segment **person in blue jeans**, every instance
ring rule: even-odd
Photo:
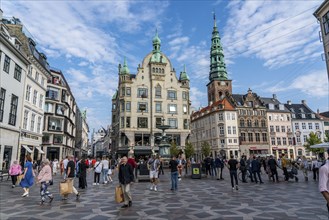
[[[234,191],[234,189],[238,190],[238,184],[237,173],[237,169],[238,169],[240,164],[239,163],[236,159],[235,160],[233,154],[232,156],[231,154],[230,159],[227,164],[228,168],[229,168],[231,181],[232,188]],[[235,179],[235,188],[234,185],[234,181]],[[233,179],[234,177],[234,180]]]
[[[176,158],[176,156],[173,156],[169,163],[169,164],[171,171],[171,181],[172,185],[171,190],[173,191],[177,191],[178,174],[178,166],[179,164]]]

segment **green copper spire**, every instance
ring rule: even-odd
[[[121,69],[120,74],[122,75],[129,74],[130,73],[129,69],[127,65],[126,57],[124,57],[124,63]]]
[[[151,57],[150,62],[161,63],[166,63],[166,59],[161,53],[160,46],[161,48],[161,41],[158,35],[158,32],[156,28],[156,33],[152,41],[153,45],[153,48],[152,53],[153,53]]]
[[[227,80],[228,78],[227,79],[226,65],[224,61],[224,55],[222,45],[221,45],[219,33],[217,28],[216,21],[215,12],[214,15],[214,25],[212,33],[212,42],[210,56],[210,70],[209,79],[210,81],[217,80]]]
[[[186,72],[186,66],[184,63],[184,69],[183,70],[180,74],[180,81],[189,80],[189,77]]]

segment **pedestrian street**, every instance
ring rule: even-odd
[[[213,178],[192,179],[185,176],[179,183],[177,192],[170,192],[170,175],[166,169],[164,176],[160,176],[160,182],[158,186],[158,192],[150,191],[148,182],[133,183],[132,189],[133,202],[132,207],[121,209],[122,204],[114,203],[114,189],[118,182],[116,174],[113,182],[106,185],[101,184],[96,186],[92,185],[93,175],[89,172],[88,179],[88,189],[80,190],[81,196],[77,202],[74,194],[70,195],[68,200],[62,202],[59,192],[59,186],[60,176],[55,176],[54,185],[49,188],[55,197],[51,204],[47,203],[40,207],[39,186],[34,185],[30,191],[30,196],[26,198],[21,197],[23,190],[19,187],[11,188],[11,181],[0,181],[0,220],[35,219],[91,219],[95,220],[108,219],[137,219],[150,219],[154,220],[177,219],[221,219],[244,220],[279,219],[283,220],[302,219],[307,220],[328,219],[325,202],[318,190],[318,183],[311,180],[306,183],[300,173],[299,183],[292,180],[288,182],[271,183],[264,174],[263,177],[265,184],[239,183],[239,190],[232,190],[227,169],[225,169],[224,180],[217,180]],[[74,184],[77,188],[77,179]]]

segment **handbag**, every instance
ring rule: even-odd
[[[61,195],[65,195],[73,193],[73,189],[72,182],[71,180],[66,180],[61,182],[60,181],[59,190]]]
[[[17,176],[17,179],[16,184],[19,185],[24,176],[24,174],[21,174]]]
[[[115,192],[115,200],[117,203],[121,203],[124,202],[124,198],[122,189],[120,185],[118,185],[117,187],[116,185]]]

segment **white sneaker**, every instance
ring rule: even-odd
[[[105,181],[104,184],[107,184],[109,182]]]
[[[151,186],[150,188],[151,192],[153,190],[153,186]]]
[[[99,185],[99,183],[95,184],[98,185]]]
[[[93,183],[93,185],[96,185],[96,183]]]
[[[155,191],[157,191],[157,187],[155,185],[154,190]]]

